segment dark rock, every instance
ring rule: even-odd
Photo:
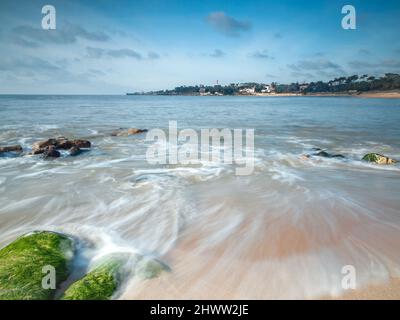
[[[75,146],[79,148],[91,148],[91,142],[87,140],[81,140],[77,139],[79,140],[74,140],[73,139],[72,144]]]
[[[330,153],[329,155],[328,153],[324,151],[321,151],[312,155],[323,157],[330,157]]]
[[[325,151],[321,151],[312,155],[316,156],[330,158],[339,158],[344,159],[345,157],[343,155],[339,154],[331,154]]]
[[[340,154],[334,154],[336,155],[331,155],[332,158],[336,158],[345,159],[345,156],[344,156]]]
[[[146,132],[149,130],[146,129],[131,128],[127,130],[128,135],[133,135]]]
[[[61,156],[60,152],[56,150],[56,147],[51,145],[51,146],[46,147],[44,152],[43,153],[43,157],[46,158],[57,158]]]
[[[57,140],[57,141],[56,145],[55,145],[57,149],[60,149],[67,150],[73,147],[74,145],[71,141],[67,140]]]
[[[302,155],[301,158],[304,160],[311,158],[313,156],[329,158],[332,158],[345,159],[345,156],[344,156],[340,154],[332,154],[325,151],[319,148],[312,148],[313,152],[314,150],[315,152],[311,154]]]
[[[45,152],[46,148],[41,148],[39,149],[32,149],[31,153],[29,154],[35,155],[39,154],[43,154]]]
[[[13,146],[8,146],[0,147],[0,153],[5,152],[22,152],[22,146],[20,145],[11,145]]]
[[[75,146],[74,146],[70,148],[69,151],[69,155],[74,156],[76,156],[80,154],[81,153],[81,149],[79,147]]]
[[[74,155],[78,154],[81,148],[91,148],[91,142],[87,140],[83,140],[79,139],[75,140],[69,140],[64,137],[59,137],[56,139],[50,139],[42,141],[37,142],[33,144],[31,154],[35,155],[38,154],[44,154],[44,157],[59,157],[60,153],[55,149],[70,150],[70,155]],[[72,150],[70,149],[75,148]]]
[[[134,135],[147,132],[148,131],[147,129],[129,128],[129,129],[121,131],[116,131],[111,134],[113,136],[127,136]]]
[[[37,150],[44,149],[44,148],[52,145],[56,145],[57,141],[56,139],[46,139],[48,140],[39,141],[33,144],[32,149],[33,150]]]

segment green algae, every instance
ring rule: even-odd
[[[119,257],[109,257],[96,265],[91,271],[82,278],[71,285],[65,292],[62,298],[64,300],[109,300],[117,289],[120,282],[120,275],[122,271],[122,268],[125,263],[126,259]]]
[[[42,281],[46,273],[43,273],[42,268],[49,265],[54,267],[56,276],[55,281],[57,285],[66,279],[69,274],[69,264],[73,257],[74,245],[73,240],[63,235],[57,233],[45,231],[40,231],[24,235],[0,250],[0,300],[46,300],[54,298],[55,290],[43,288]]]
[[[169,268],[164,264],[157,260],[144,257],[145,258],[143,258],[137,262],[135,270],[135,276],[139,278],[140,279],[151,279],[157,277],[164,271],[169,271]]]
[[[370,154],[366,154],[362,159],[362,160],[370,162],[376,162],[378,160],[377,155],[378,154],[372,153],[368,153]]]
[[[387,156],[375,153],[368,153],[370,154],[366,154],[362,159],[362,160],[375,163],[378,164],[393,164],[397,162],[396,160],[388,157]]]

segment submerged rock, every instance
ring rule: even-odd
[[[81,153],[81,149],[79,147],[75,146],[74,146],[70,148],[69,151],[69,155],[74,156],[76,156],[80,154]]]
[[[374,153],[368,153],[370,154],[366,154],[362,159],[362,160],[375,163],[378,164],[392,164],[397,162],[397,161],[386,156],[380,154]]]
[[[57,285],[66,279],[70,273],[69,269],[69,265],[73,257],[74,248],[74,244],[73,240],[64,235],[53,232],[45,231],[38,231],[22,236],[13,242],[0,250],[0,300],[47,300],[53,298],[55,290],[51,289],[44,289],[42,285],[42,280],[47,274],[43,272],[42,268],[46,266],[53,266],[56,273],[55,281]]]
[[[111,134],[113,136],[127,136],[134,135],[147,132],[148,131],[147,129],[129,128],[130,129],[120,131],[116,131]]]
[[[64,139],[66,140],[57,140],[55,145],[54,145],[56,148],[57,149],[67,150],[73,147],[74,145],[71,141]]]
[[[78,139],[80,140],[73,140],[72,142],[73,146],[75,146],[79,148],[91,148],[91,142],[87,140],[82,140]]]
[[[312,157],[313,156],[329,158],[335,158],[346,159],[344,158],[346,157],[341,154],[332,154],[325,151],[319,148],[313,148],[311,149],[315,152],[311,154],[302,155],[301,158],[301,159],[306,160]]]
[[[66,300],[109,300],[114,295],[121,283],[124,271],[133,271],[134,276],[141,280],[156,278],[162,272],[169,269],[166,265],[155,259],[139,255],[121,254],[112,254],[103,258],[83,277],[79,280],[73,283],[65,292],[61,299]],[[130,265],[135,265],[134,270],[127,270]]]
[[[0,147],[0,153],[7,152],[22,152],[23,150],[21,145],[13,145],[9,146],[6,146]]]
[[[107,257],[100,262],[87,274],[82,278],[74,283],[67,289],[62,297],[63,300],[106,300],[110,299],[119,286],[121,277],[122,269],[127,260],[127,256],[119,256],[111,255],[113,256]]]
[[[149,279],[157,277],[161,272],[165,271],[169,271],[169,270],[168,266],[167,266],[161,262],[155,259],[151,259],[146,257],[143,257],[142,259],[137,262],[135,270],[135,276],[136,276],[141,279]]]
[[[47,147],[46,147],[43,153],[43,158],[57,158],[61,155],[59,151],[57,151],[55,146],[49,146]]]
[[[127,130],[127,134],[129,135],[133,135],[146,132],[149,130],[146,129],[131,128]]]
[[[46,139],[48,140],[39,141],[34,143],[32,147],[32,151],[35,152],[35,151],[38,153],[34,153],[36,154],[45,152],[44,151],[44,147],[45,148],[52,145],[55,145],[57,141],[56,139]],[[39,152],[39,151],[43,150],[43,152]]]
[[[330,158],[339,158],[344,159],[345,157],[343,155],[339,154],[331,154],[325,151],[319,151],[319,152],[312,155],[316,156]]]

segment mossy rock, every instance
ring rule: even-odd
[[[55,289],[45,289],[42,285],[42,281],[46,274],[42,272],[42,268],[49,265],[55,267],[56,277],[56,285],[67,279],[69,272],[69,265],[73,257],[74,249],[74,244],[73,240],[64,235],[53,232],[43,231],[37,231],[23,236],[17,239],[13,242],[0,250],[0,300],[45,300],[52,299],[55,293]]]
[[[157,260],[148,258],[144,257],[138,261],[136,265],[135,272],[135,276],[139,278],[140,279],[151,279],[156,277],[160,275],[161,272],[165,271],[169,271],[169,270],[168,266]]]
[[[119,286],[122,269],[127,259],[126,257],[113,256],[104,259],[99,263],[97,263],[93,269],[81,279],[73,283],[65,292],[62,298],[64,300],[106,300],[110,299]]]
[[[368,153],[370,154],[366,154],[362,159],[362,160],[375,163],[378,164],[392,164],[397,162],[397,161],[386,156],[380,154],[374,153]]]
[[[134,275],[140,279],[150,279],[158,276],[163,270],[169,270],[167,266],[157,260],[141,256],[142,255],[131,256],[128,254],[113,254],[105,257],[92,268],[89,273],[79,280],[73,283],[65,292],[61,299],[66,300],[107,300],[111,299],[117,290],[121,282],[123,272],[126,266],[131,264],[127,262],[134,262]]]

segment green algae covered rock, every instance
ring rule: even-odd
[[[46,274],[43,268],[49,266],[54,267],[56,277],[55,278],[56,286],[69,276],[69,265],[73,257],[74,249],[74,244],[73,240],[64,235],[53,232],[43,231],[38,231],[24,235],[0,250],[0,300],[45,300],[53,298],[55,290],[42,287],[42,281]]]
[[[64,300],[106,300],[110,299],[119,286],[123,266],[127,260],[126,257],[111,256],[104,259],[99,263],[97,263],[91,271],[82,278],[71,285],[65,292],[62,298]]]
[[[82,278],[71,285],[65,292],[61,299],[66,300],[107,300],[111,299],[117,290],[121,283],[124,271],[128,273],[133,272],[134,276],[141,280],[155,278],[164,270],[168,270],[167,266],[157,260],[139,255],[132,256],[128,254],[112,254],[105,257],[95,264],[93,268]]]
[[[169,268],[164,264],[157,260],[148,258],[144,257],[138,261],[136,265],[135,272],[135,276],[136,276],[140,279],[151,279],[156,277],[160,275],[161,272],[165,271],[169,271]]]
[[[386,156],[380,154],[374,153],[368,153],[370,154],[366,154],[362,159],[362,160],[375,163],[378,164],[392,164],[397,162],[397,161]]]

